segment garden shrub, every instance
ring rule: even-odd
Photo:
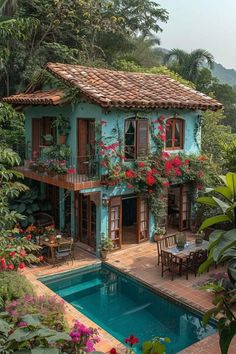
[[[27,279],[26,280],[25,276],[18,272],[14,271],[1,271],[0,274],[0,307],[4,307],[4,302],[8,302],[14,300],[24,297],[27,294],[32,295],[34,294],[33,289],[31,285]]]
[[[28,314],[38,314],[40,317],[43,325],[53,329],[61,331],[67,329],[67,324],[64,318],[64,310],[65,306],[63,300],[58,300],[56,296],[35,296],[27,294],[22,297],[16,300],[6,302],[5,311],[9,313],[12,317],[10,322],[16,323],[20,320],[18,319]]]

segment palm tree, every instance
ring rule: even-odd
[[[172,49],[169,53],[165,55],[164,60],[165,64],[169,63],[172,69],[182,76],[185,79],[196,83],[198,75],[202,67],[205,65],[209,66],[212,70],[214,63],[214,59],[213,55],[206,50],[202,49],[197,49],[189,53],[183,50],[179,49]]]

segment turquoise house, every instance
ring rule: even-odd
[[[144,193],[140,193],[132,184],[123,182],[118,175],[122,173],[128,178],[128,173],[132,173],[134,164],[147,158],[152,152],[153,160],[157,151],[153,135],[158,136],[163,143],[161,150],[168,155],[182,153],[190,155],[200,155],[202,111],[222,109],[222,105],[215,100],[180,83],[164,75],[121,72],[66,64],[48,63],[46,69],[62,85],[55,87],[33,87],[26,92],[4,98],[4,101],[22,109],[25,115],[26,139],[26,149],[25,164],[20,169],[26,178],[37,181],[41,193],[49,199],[52,205],[52,213],[57,227],[71,233],[73,238],[90,249],[97,252],[100,240],[103,235],[111,238],[116,249],[151,239],[156,225],[155,218]],[[170,229],[183,230],[189,228],[191,223],[191,204],[189,200],[189,185],[185,183],[177,183],[170,186],[166,183],[165,216],[161,223]],[[109,180],[112,160],[116,183],[111,183],[114,179]],[[122,167],[125,172],[121,172],[117,159],[122,160]],[[150,188],[149,193],[158,193]],[[44,169],[38,166],[44,163]]]

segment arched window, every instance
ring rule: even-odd
[[[148,133],[149,129],[148,120],[146,119],[138,119],[133,118],[129,119],[126,119],[125,122],[124,130],[125,150],[125,159],[130,160],[132,160],[142,156],[145,156],[148,152],[148,138],[149,134]]]
[[[166,121],[166,143],[165,145],[166,149],[178,150],[184,148],[184,120],[177,118],[171,118]]]

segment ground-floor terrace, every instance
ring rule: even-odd
[[[183,277],[176,277],[173,282],[167,273],[163,279],[161,276],[161,267],[157,265],[157,252],[155,243],[146,242],[138,245],[134,245],[126,249],[120,250],[111,254],[107,262],[112,266],[125,273],[141,281],[162,296],[167,297],[176,302],[181,303],[202,313],[212,307],[211,301],[212,295],[200,290],[195,287],[196,283],[201,279],[207,278],[209,274],[203,274],[200,278],[190,274],[188,280]],[[81,249],[76,246],[75,253],[75,260],[72,265],[71,262],[55,267],[51,265],[43,265],[38,267],[25,269],[24,273],[29,280],[33,283],[35,290],[39,295],[46,294],[50,295],[55,294],[37,279],[40,277],[60,273],[74,269],[78,269],[101,261],[93,255]],[[218,342],[218,335],[216,334],[206,338],[190,347],[183,350],[180,354],[220,354]],[[106,352],[113,347],[118,347],[122,348],[122,344],[101,328],[99,329],[101,340],[96,349]],[[98,328],[98,326],[74,308],[74,307],[67,303],[66,306],[66,317],[69,323],[76,319],[89,326]],[[235,354],[235,340],[230,347],[229,354]],[[216,271],[222,271],[219,267]],[[128,331],[132,331],[131,327]]]
[[[67,236],[71,236],[75,242],[79,242],[80,246],[98,255],[100,241],[103,236],[112,238],[115,250],[130,248],[129,247],[149,240],[153,238],[154,232],[156,226],[153,214],[149,207],[148,200],[144,197],[123,189],[122,187],[109,188],[101,186],[99,187],[88,188],[84,185],[78,190],[72,190],[48,183],[29,179],[31,188],[36,188],[40,197],[43,202],[43,209],[37,211],[37,217],[41,211],[50,215],[49,223],[55,224],[56,229]],[[166,206],[163,211],[162,226],[166,227],[168,233],[187,230],[190,228],[191,224],[192,209],[191,200],[189,196],[190,192],[188,185],[178,185],[170,187],[166,193]]]

